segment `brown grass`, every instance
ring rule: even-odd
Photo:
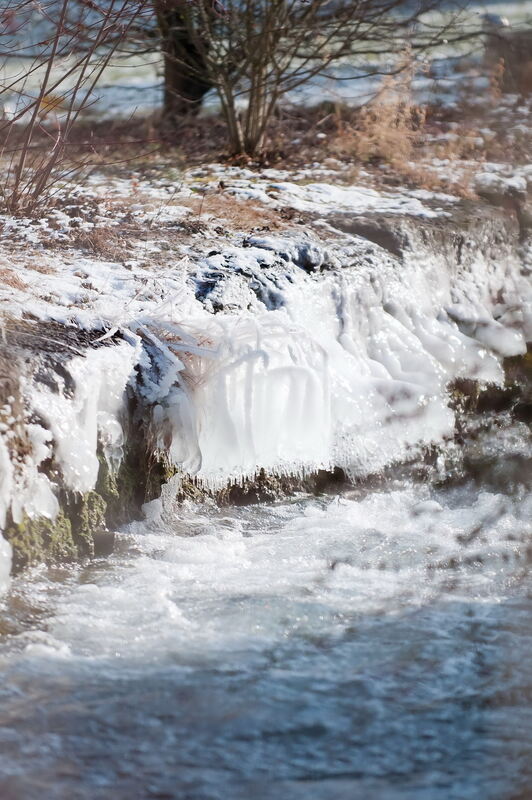
[[[27,265],[30,269],[37,272],[41,274],[52,274],[53,270],[51,266],[33,262]]]
[[[403,184],[431,191],[449,192],[467,198],[475,197],[472,187],[474,169],[462,166],[459,162],[467,159],[482,163],[486,156],[485,142],[479,131],[480,121],[475,125],[471,122],[466,124],[446,123],[439,125],[432,118],[432,109],[415,103],[412,84],[416,71],[416,64],[406,52],[398,74],[384,78],[381,90],[373,102],[364,107],[345,121],[337,113],[337,131],[331,148],[341,157],[348,157],[367,166],[375,165],[382,168],[374,173],[378,182]],[[447,178],[430,165],[434,158],[456,163],[456,169],[450,166]],[[494,69],[490,92],[495,96],[501,80],[501,69]]]
[[[131,231],[126,233],[122,230],[120,235],[114,228],[101,226],[88,231],[81,231],[73,236],[68,244],[76,248],[87,251],[91,254],[110,261],[121,261],[127,249],[127,242],[130,237]]]
[[[7,286],[19,290],[23,290],[27,288],[27,284],[19,278],[19,277],[14,271],[9,268],[0,268],[0,286],[4,287]]]
[[[426,109],[414,102],[412,84],[415,75],[419,68],[409,51],[405,51],[397,68],[397,73],[384,78],[379,92],[373,101],[362,108],[354,125],[350,124],[345,125],[339,120],[336,146],[340,152],[345,151],[364,162],[376,159],[398,166],[410,160],[417,145],[421,142],[426,118]]]
[[[202,234],[208,235],[213,229],[216,234],[223,236],[233,231],[249,233],[264,230],[278,230],[305,221],[298,212],[289,213],[286,209],[276,210],[263,205],[238,199],[227,190],[221,188],[217,191],[210,191],[179,200],[179,204],[191,209],[192,213],[170,225],[158,227],[156,222],[152,225],[146,222],[124,221],[118,226],[99,226],[89,230],[73,230],[69,239],[50,239],[44,243],[49,249],[74,247],[104,260],[122,262],[133,244],[155,236],[159,243],[176,244],[184,241],[188,236]],[[138,202],[138,198],[113,198],[112,207],[117,215],[128,218],[128,207],[132,201]],[[150,254],[150,259],[157,262],[158,254]],[[153,198],[148,205],[153,208]]]
[[[217,223],[222,227],[226,225],[231,228],[242,231],[254,231],[267,228],[277,229],[287,227],[286,222],[281,212],[266,206],[239,199],[228,192],[222,190],[218,192],[208,193],[199,197],[195,197],[184,200],[182,204],[192,209],[195,215],[186,218],[186,224],[192,223],[194,219],[204,223]]]

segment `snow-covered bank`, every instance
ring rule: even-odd
[[[28,519],[56,517],[64,489],[75,497],[94,490],[102,458],[115,470],[123,452],[124,425],[132,437],[141,427],[152,456],[161,452],[174,469],[211,491],[252,478],[261,470],[273,475],[305,475],[339,466],[352,476],[368,475],[412,456],[422,448],[452,436],[455,425],[446,387],[457,377],[493,384],[503,382],[502,358],[524,354],[532,335],[532,290],[520,254],[517,228],[503,213],[478,207],[474,223],[452,202],[443,210],[416,206],[416,217],[401,217],[383,195],[383,205],[393,216],[374,215],[377,192],[371,192],[369,206],[357,205],[357,214],[367,212],[374,227],[393,233],[401,247],[394,253],[351,230],[358,220],[343,204],[324,207],[325,217],[310,228],[233,236],[230,243],[215,236],[173,250],[161,242],[162,230],[175,224],[175,215],[160,213],[136,260],[103,261],[69,250],[50,252],[36,246],[34,264],[16,272],[20,282],[4,293],[4,314],[21,320],[11,339],[19,395],[3,397],[3,474],[0,494],[4,518],[16,526]],[[83,346],[59,342],[57,363],[45,363],[60,327],[85,331]],[[41,326],[45,320],[54,320],[54,334],[46,345]],[[3,254],[6,267],[17,267],[13,254]],[[278,190],[296,196],[297,190],[285,183]],[[41,343],[30,347],[32,328]],[[158,253],[158,262],[149,261],[149,254]]]

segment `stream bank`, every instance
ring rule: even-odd
[[[0,508],[15,570],[44,561],[52,564],[111,552],[114,529],[142,515],[142,505],[158,497],[162,485],[172,477],[180,498],[214,497],[221,504],[277,499],[298,490],[318,492],[343,482],[360,485],[405,462],[424,475],[453,442],[459,445],[482,427],[481,417],[530,422],[530,275],[524,214],[514,214],[494,197],[491,205],[455,203],[445,209],[426,207],[417,213],[336,213],[317,225],[284,233],[247,235],[232,245],[197,252],[173,271],[170,251],[165,280],[128,265],[82,261],[69,274],[91,289],[94,298],[61,311],[51,295],[4,320],[1,353],[2,446]],[[109,292],[128,307],[128,314],[102,319],[102,304]],[[112,277],[112,287],[98,288],[97,277],[106,270]]]

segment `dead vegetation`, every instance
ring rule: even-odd
[[[106,224],[105,217],[91,228],[77,227],[62,231],[61,237],[43,236],[40,243],[48,250],[76,250],[102,260],[122,263],[131,258],[155,265],[167,258],[167,253],[186,243],[188,239],[195,237],[205,238],[215,236],[225,238],[237,233],[246,235],[260,231],[285,229],[297,223],[305,222],[304,216],[289,209],[276,209],[239,199],[229,191],[219,186],[218,190],[194,193],[191,197],[179,198],[179,206],[190,209],[190,213],[180,218],[158,222],[158,217],[173,206],[171,201],[154,206],[153,199],[144,197],[144,211],[150,209],[153,215],[150,221],[136,219],[130,211],[134,200],[139,207],[139,197],[114,197],[110,203],[104,203],[105,210],[112,213],[113,224]],[[34,268],[42,273],[50,272],[50,268],[36,264]],[[83,213],[77,206],[77,213]],[[157,247],[150,249],[150,243]]]
[[[279,229],[286,226],[286,221],[280,211],[265,206],[243,201],[221,188],[219,192],[209,192],[183,201],[183,205],[188,206],[192,211],[195,217],[189,217],[186,222],[189,225],[196,221],[204,223],[216,223],[220,225],[246,232],[268,229]]]
[[[23,290],[27,288],[27,284],[23,281],[20,278],[12,269],[4,267],[0,267],[0,287],[8,287],[19,290]]]
[[[130,232],[124,231],[120,234],[112,227],[99,226],[89,230],[83,230],[73,236],[69,242],[69,246],[88,252],[91,255],[109,261],[122,261],[127,250],[127,242],[130,238]]]
[[[422,141],[426,115],[426,109],[414,101],[412,82],[419,69],[410,52],[406,52],[398,66],[398,74],[384,78],[380,92],[371,102],[361,108],[354,122],[344,123],[339,112],[337,119],[338,134],[336,146],[339,152],[344,152],[365,163],[372,160],[382,160],[397,168],[411,160],[415,149]]]

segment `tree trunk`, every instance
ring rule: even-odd
[[[165,122],[172,122],[184,115],[198,110],[205,94],[213,87],[208,78],[206,66],[198,49],[188,36],[179,11],[169,2],[158,0],[155,4],[159,29],[161,34],[164,63],[164,83],[163,118]]]

